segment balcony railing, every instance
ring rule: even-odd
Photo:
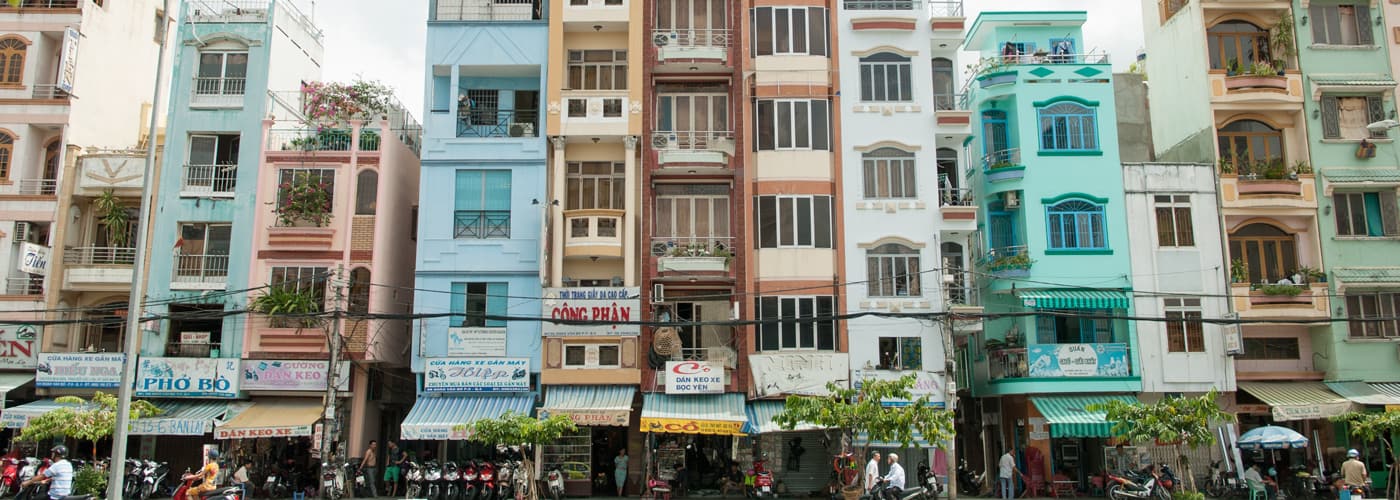
[[[625,212],[621,210],[600,209],[569,210],[564,213],[567,234],[564,251],[566,256],[622,256],[622,219]]]
[[[945,94],[935,93],[934,100],[935,110],[940,111],[947,111],[968,110],[968,104],[967,95],[963,93],[949,94]]]
[[[32,95],[34,99],[67,99],[70,94],[58,88],[57,84],[35,84],[33,87],[33,93]]]
[[[1027,54],[998,56],[1001,63],[1008,64],[1069,64],[1102,65],[1110,64],[1108,53],[1068,54],[1048,54]]]
[[[237,165],[184,165],[183,170],[181,192],[186,194],[205,195],[221,195],[232,196],[235,192],[237,172]]]
[[[165,355],[169,357],[210,357],[212,350],[217,348],[220,344],[212,343],[184,343],[172,342],[167,344],[166,348]]]
[[[589,238],[610,239],[618,237],[619,217],[592,216],[590,217],[573,217],[569,219],[570,238]]]
[[[978,303],[976,299],[977,288],[973,286],[958,282],[944,284],[943,289],[945,299],[948,304],[963,305],[973,305]]]
[[[982,156],[981,163],[984,170],[993,170],[995,169],[1021,165],[1019,148],[1014,148],[995,151]]]
[[[135,258],[136,249],[124,247],[76,247],[65,249],[64,256],[65,262],[69,265],[133,265]]]
[[[8,295],[40,295],[44,294],[43,277],[21,277],[19,278],[5,278],[5,293]]]
[[[250,21],[265,17],[271,0],[189,0],[189,22],[215,22],[235,20],[240,21]]]
[[[713,256],[722,250],[733,253],[733,237],[705,236],[654,236],[651,241],[651,251],[654,256],[694,256],[698,257]]]
[[[988,349],[990,380],[1024,378],[1067,379],[1097,377],[1129,377],[1134,375],[1129,348],[1126,343],[1059,343],[1055,344],[1034,344],[1027,347],[1011,347]]]
[[[1023,272],[1029,269],[1033,263],[1029,256],[1026,245],[1015,245],[992,248],[978,263],[992,273],[1006,273]]]
[[[79,8],[80,0],[22,0],[17,7],[20,9],[74,9]],[[17,8],[11,6],[10,2],[0,2],[0,11]]]
[[[454,227],[453,234],[455,239],[477,239],[510,238],[511,225],[510,210],[459,210],[454,212]]]
[[[537,137],[539,132],[538,110],[507,110],[485,109],[459,110],[457,133],[458,137],[498,138],[510,137]]]
[[[362,128],[360,132],[358,147],[358,151],[380,151],[382,132],[377,128]]]
[[[52,195],[56,193],[57,187],[57,179],[22,179],[17,181],[17,193],[23,195]]]
[[[658,28],[653,31],[653,41],[663,47],[700,48],[728,48],[732,42],[732,35],[729,29],[666,29]]]
[[[353,138],[350,129],[332,129],[328,128],[317,131],[306,129],[273,129],[269,131],[269,150],[294,151],[350,151]]]
[[[914,0],[844,0],[843,5],[846,10],[913,10],[917,2]]]
[[[180,284],[203,285],[211,285],[226,284],[227,280],[229,261],[229,255],[212,255],[192,254],[176,256],[176,263],[173,282]]]
[[[727,131],[658,131],[653,134],[652,144],[654,148],[664,150],[723,150],[732,153],[734,145],[733,140],[733,132]]]
[[[540,0],[438,0],[436,10],[432,17],[432,21],[520,21],[541,19]]]
[[[967,188],[940,188],[940,206],[975,206],[976,204],[971,189]]]
[[[242,104],[246,88],[246,77],[195,77],[193,85],[193,93],[191,97],[191,104],[198,106],[238,106]]]
[[[1027,348],[1022,347],[991,350],[988,352],[989,368],[989,380],[998,380],[1012,378],[1026,378],[1028,374]]]
[[[964,17],[963,2],[960,0],[949,1],[931,0],[928,3],[928,12],[930,17]]]

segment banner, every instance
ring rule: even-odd
[[[754,389],[757,396],[761,397],[790,394],[823,396],[828,394],[826,386],[828,382],[835,382],[839,386],[844,387],[848,385],[850,376],[848,355],[844,353],[809,353],[805,354],[775,354],[751,355],[748,359],[754,379]]]
[[[155,397],[234,398],[238,396],[240,377],[238,359],[203,358],[140,358],[134,394],[139,397]]]
[[[415,424],[403,423],[401,427],[401,439],[413,441],[423,440],[430,441],[464,440],[469,437],[468,427],[460,424]]]
[[[129,435],[163,435],[200,436],[211,433],[213,429],[213,419],[162,418],[156,417],[131,420],[129,428]]]
[[[703,361],[668,361],[665,367],[666,379],[665,377],[666,394],[719,394],[724,392],[724,367],[719,363]]]
[[[42,327],[40,326],[21,324],[23,325],[0,325],[0,368],[35,369],[37,362],[37,351],[36,347]]]
[[[51,250],[49,247],[27,242],[23,242],[20,247],[21,251],[21,257],[17,265],[17,271],[43,276],[47,276],[47,271]]]
[[[624,427],[628,426],[630,410],[579,409],[540,409],[540,419],[546,419],[551,415],[566,415],[577,425],[584,426],[613,426]]]
[[[1131,367],[1128,357],[1128,349],[1126,344],[1116,343],[1098,343],[1094,344],[1042,344],[1028,346],[1027,353],[1030,377],[1044,378],[1063,377],[1123,377],[1131,375]]]
[[[525,392],[530,390],[529,358],[428,358],[425,363],[424,390],[432,392],[481,392],[510,391]]]
[[[447,356],[452,357],[506,357],[506,341],[507,329],[503,327],[457,327],[448,329],[448,335]]]
[[[915,378],[914,386],[910,388],[911,396],[916,399],[923,396],[928,396],[928,406],[941,407],[945,406],[945,398],[946,390],[943,384],[942,376],[932,372],[920,371],[858,370],[853,370],[853,387],[859,390],[864,380],[872,380],[889,381],[896,380],[906,375],[913,374]],[[910,404],[911,400],[893,399],[882,400],[882,406],[906,406]]]
[[[323,360],[242,360],[241,365],[241,389],[245,391],[259,390],[264,391],[326,391],[326,382],[329,369],[329,361]],[[351,365],[349,361],[342,361],[337,371],[340,375],[336,391],[350,391],[349,385]]]
[[[690,419],[652,418],[642,417],[640,424],[641,432],[667,433],[705,434],[710,435],[729,435],[742,436],[745,422],[737,421],[704,420]]]
[[[74,89],[78,46],[80,35],[76,29],[68,26],[65,31],[60,53],[59,70],[57,77],[56,87],[63,92],[71,94]]]
[[[313,431],[313,425],[295,425],[291,426],[283,426],[248,428],[215,428],[214,438],[220,440],[254,438],[260,438],[264,437],[271,438],[311,436]]]
[[[544,288],[543,315],[551,319],[581,321],[620,322],[641,321],[640,287],[599,287],[595,288]],[[542,335],[546,337],[579,336],[634,336],[640,334],[640,325],[612,324],[586,325],[558,324],[546,321],[542,323]]]
[[[35,384],[38,388],[114,389],[119,387],[122,376],[124,355],[120,353],[38,353]]]

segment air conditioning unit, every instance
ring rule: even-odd
[[[658,33],[653,36],[653,42],[656,46],[661,47],[667,46],[673,39],[677,38],[677,34],[674,32],[668,33]]]
[[[650,299],[650,304],[661,304],[665,303],[664,283],[653,283],[653,290]]]
[[[663,149],[668,147],[671,140],[668,134],[660,133],[655,133],[652,138],[652,147],[656,149]]]
[[[29,242],[33,229],[31,223],[20,221],[15,223],[14,233],[12,238],[14,242]]]
[[[1008,191],[1003,193],[1004,207],[1009,209],[1014,208],[1019,208],[1020,204],[1020,201],[1016,191]]]
[[[511,122],[509,129],[509,135],[512,137],[535,137],[535,124],[528,122],[518,123],[520,122]]]

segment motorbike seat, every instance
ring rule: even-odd
[[[218,488],[217,489],[200,493],[200,498],[207,498],[217,496],[222,496],[234,493],[238,493],[241,492],[241,488],[234,486]]]
[[[91,500],[93,495],[87,494],[82,495],[76,495],[66,496],[61,500]]]

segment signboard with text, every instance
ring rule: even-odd
[[[850,376],[848,355],[844,353],[785,353],[776,354],[751,355],[748,359],[754,379],[755,393],[760,397],[779,395],[827,395],[827,382],[835,382],[839,387],[848,385]]]
[[[576,425],[585,426],[615,426],[624,427],[628,426],[630,410],[584,409],[546,409],[540,409],[540,419],[546,419],[551,415],[567,415]]]
[[[641,321],[640,287],[593,287],[589,288],[544,288],[543,316],[555,320],[598,322],[598,324],[571,324],[542,322],[542,335],[546,337],[581,336],[634,336],[640,334],[640,326],[633,324],[609,324],[609,322],[626,322]]]
[[[32,369],[36,367],[37,357],[37,346],[42,326],[22,324],[16,325],[10,324],[8,325],[0,325],[0,368]]]
[[[447,356],[452,357],[506,357],[506,341],[507,329],[503,327],[455,327],[448,329],[448,335]]]
[[[35,386],[41,388],[112,389],[119,388],[122,377],[124,355],[120,353],[76,353],[39,353],[36,371]]]
[[[928,406],[940,407],[944,406],[946,390],[943,384],[942,376],[933,372],[921,371],[864,370],[853,370],[852,384],[854,388],[859,389],[863,380],[878,380],[889,381],[896,380],[906,375],[913,374],[915,378],[914,386],[910,388],[911,396],[916,399],[923,396],[928,396]],[[882,401],[882,406],[908,406],[912,401],[903,399],[887,399]]]
[[[330,361],[322,360],[242,360],[241,365],[241,389],[247,391],[325,391]],[[339,391],[349,391],[350,361],[342,361],[337,372],[342,374],[335,389]]]
[[[51,250],[49,247],[27,242],[23,242],[20,247],[21,255],[17,266],[17,270],[23,272],[33,274],[40,276],[47,276],[48,263],[49,263]]]
[[[238,359],[203,358],[141,358],[139,361],[134,395],[141,397],[202,397],[233,398],[238,396],[240,377]]]
[[[65,31],[60,54],[59,69],[57,77],[56,87],[66,93],[72,93],[75,84],[78,46],[80,35],[76,29],[68,26]]]
[[[215,439],[223,440],[232,439],[263,438],[273,438],[307,436],[311,436],[313,432],[313,425],[295,425],[291,426],[282,426],[247,428],[215,428]]]
[[[724,367],[719,363],[703,361],[668,361],[665,367],[666,378],[665,383],[667,394],[718,394],[724,392]]]
[[[1119,343],[1098,343],[1094,344],[1047,344],[1031,345],[1027,347],[1028,371],[1030,377],[1042,378],[1063,377],[1123,377],[1131,375],[1127,345]]]
[[[524,392],[530,390],[530,367],[528,358],[430,358],[425,361],[424,390],[431,392],[479,392],[512,391]]]

